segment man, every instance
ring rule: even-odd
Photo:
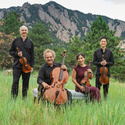
[[[114,63],[113,55],[112,51],[107,48],[106,47],[107,43],[107,39],[106,37],[102,37],[101,39],[100,37],[100,47],[102,48],[97,49],[94,53],[93,64],[96,65],[97,65],[96,70],[96,87],[100,89],[101,85],[102,85],[99,80],[100,76],[101,76],[100,69],[100,68],[104,66],[107,67],[108,71],[107,75],[109,78],[110,74],[110,65],[111,67]],[[106,99],[108,93],[109,83],[108,83],[104,85],[103,83],[103,88],[104,98]],[[102,55],[104,55],[104,60],[102,60]]]
[[[39,87],[38,90],[41,91],[42,96],[45,89],[49,89],[51,84],[51,79],[50,75],[53,69],[57,67],[61,67],[62,69],[67,70],[66,66],[64,65],[60,66],[62,65],[59,63],[54,62],[55,56],[55,52],[53,50],[47,49],[46,49],[43,54],[43,56],[46,62],[44,65],[43,64],[41,68],[40,68],[37,80],[37,82],[39,85]],[[71,92],[67,91],[68,101],[69,99],[71,103]],[[41,90],[39,90],[40,86],[41,88]]]
[[[21,36],[18,38],[14,39],[14,41],[12,43],[11,47],[9,51],[10,55],[14,57],[13,70],[13,82],[11,92],[12,95],[15,99],[18,95],[18,89],[20,76],[22,75],[22,96],[23,98],[27,97],[27,92],[29,84],[30,72],[33,72],[34,58],[34,46],[31,40],[29,40],[27,36],[28,32],[28,28],[25,26],[21,26],[19,31]],[[19,59],[22,57],[26,57],[27,61],[27,65],[28,63],[31,67],[31,68],[28,73],[26,73],[22,70],[22,66],[20,62],[19,63]],[[17,49],[17,48],[20,50],[19,52]],[[25,61],[24,64],[26,63]]]

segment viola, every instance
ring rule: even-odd
[[[22,69],[24,73],[29,73],[31,69],[31,67],[27,62],[27,61],[26,57],[24,57],[22,56],[19,60],[20,64],[22,65]],[[18,52],[20,52],[19,48],[18,47],[16,48]]]
[[[50,88],[45,90],[44,94],[43,95],[44,100],[46,100],[55,104],[56,105],[64,104],[67,100],[67,92],[64,87],[65,83],[67,83],[69,76],[67,71],[60,68],[61,67],[58,67],[54,68],[50,75],[52,80]],[[65,55],[66,51],[64,49],[63,56],[63,60],[62,65],[64,65],[65,59]]]
[[[100,68],[100,71],[101,75],[99,79],[99,82],[104,85],[109,83],[109,77],[107,75],[108,72],[108,68],[103,65],[104,66]],[[102,55],[102,59],[104,62],[104,55]]]
[[[90,86],[90,81],[89,81],[91,74],[89,72],[85,71],[84,73],[84,77],[81,81],[81,85],[86,88],[86,87]],[[91,61],[89,61],[89,65],[88,69],[90,69]]]

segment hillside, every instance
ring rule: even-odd
[[[21,19],[21,21],[25,21],[25,24],[30,27],[32,27],[35,22],[40,21],[43,23],[47,25],[49,25],[49,29],[52,33],[54,35],[62,41],[68,42],[71,37],[75,35],[78,35],[81,40],[84,35],[85,37],[88,31],[89,33],[92,22],[98,17],[98,15],[94,15],[90,13],[86,14],[85,14],[81,12],[68,9],[56,3],[56,2],[51,1],[43,5],[39,4],[35,4],[31,5],[29,2],[25,3],[20,7],[21,6],[15,7],[11,7],[7,9],[0,9],[0,19],[4,19],[7,14],[12,11],[17,11],[15,12],[20,13]],[[125,39],[125,22],[118,20],[114,20],[108,17],[104,16],[102,16],[103,18],[109,26],[111,30],[115,30],[116,31],[115,35],[122,38],[123,39]]]

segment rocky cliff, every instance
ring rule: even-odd
[[[78,35],[81,40],[83,36],[86,36],[87,32],[89,32],[92,22],[99,16],[97,15],[93,15],[89,13],[90,14],[85,14],[81,12],[68,9],[52,1],[50,1],[50,2],[44,5],[39,4],[35,4],[31,5],[30,3],[24,3],[23,6],[19,7],[11,7],[7,9],[0,9],[0,19],[4,19],[7,14],[12,11],[17,11],[15,12],[20,13],[21,19],[21,21],[25,21],[25,24],[28,26],[32,27],[32,25],[38,21],[40,21],[44,23],[45,24],[49,25],[49,30],[58,38],[62,41],[68,42],[71,37],[75,35]],[[123,39],[125,39],[125,22],[123,21],[118,20],[114,20],[105,16],[102,16],[103,18],[109,26],[111,30],[115,30],[115,35],[120,37]]]

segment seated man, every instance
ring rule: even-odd
[[[51,84],[51,80],[50,75],[53,69],[57,67],[61,67],[62,69],[67,70],[66,66],[64,65],[60,66],[62,65],[59,63],[54,62],[55,56],[55,52],[53,50],[47,49],[46,49],[43,54],[44,60],[45,58],[46,63],[43,65],[42,66],[39,71],[38,78],[37,77],[37,82],[39,85],[39,86],[38,90],[41,91],[41,96],[43,96],[44,90],[49,89]],[[70,92],[67,90],[66,89],[67,93],[67,99],[71,104],[72,98],[71,92]]]

